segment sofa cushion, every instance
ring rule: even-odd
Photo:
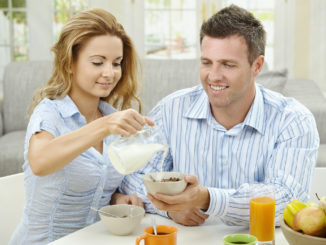
[[[50,61],[31,61],[27,62],[21,62],[11,63],[6,67],[3,82],[3,96],[3,132],[6,133],[16,130],[25,130],[28,122],[27,113],[29,107],[32,101],[32,97],[36,89],[47,82],[50,76],[52,66]]]
[[[0,150],[1,148],[0,155],[0,177],[3,176],[17,173],[18,172],[22,172],[22,167],[24,160],[23,154],[24,152],[24,148],[25,132],[26,131],[22,130],[20,131],[16,131],[6,134],[1,137],[0,138]]]
[[[313,114],[315,118],[317,126],[321,144],[326,144],[326,99],[320,89],[316,84],[316,83],[310,80],[306,79],[291,79],[287,81],[287,82],[283,91],[284,96],[293,97],[307,107]]]
[[[255,81],[260,84],[264,86],[266,88],[272,90],[276,92],[282,93],[286,83],[287,79],[287,71],[285,68],[284,70],[278,71],[263,71],[256,77]]]
[[[326,169],[326,144],[321,144],[319,148],[317,161],[317,165],[315,166],[320,167],[325,167]]]
[[[194,86],[200,84],[199,71],[199,66],[200,64],[198,59],[180,60],[172,60],[146,59],[143,60],[144,86],[140,93],[140,97],[142,102],[143,110],[143,114],[147,114],[156,104],[160,100],[164,97],[177,90],[186,88]]]
[[[143,60],[144,74],[144,87],[140,95],[142,102],[144,114],[148,113],[156,104],[159,100],[177,90],[194,86],[200,83],[199,69],[200,63],[199,59],[179,60],[145,59]],[[287,70],[275,71],[268,71],[267,65],[264,65],[261,73],[257,76],[256,81],[267,88],[277,92],[282,92],[284,88],[287,78]]]

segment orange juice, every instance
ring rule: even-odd
[[[256,236],[259,241],[270,241],[274,240],[274,231],[275,209],[275,200],[270,197],[265,196],[261,197],[255,197],[250,200],[250,234]]]

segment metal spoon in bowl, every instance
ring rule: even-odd
[[[121,218],[120,216],[117,216],[107,212],[100,210],[97,209],[93,207],[91,207],[91,209],[105,215],[110,217]]]
[[[162,173],[158,173],[158,175],[154,177],[152,174],[149,174],[150,179],[154,182],[161,182],[163,178],[164,177]]]
[[[158,182],[159,181],[155,179],[157,178],[155,178],[151,175],[149,175],[150,179],[154,182]]]

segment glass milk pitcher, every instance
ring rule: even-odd
[[[163,151],[162,164],[168,150],[168,145],[160,127],[156,126],[151,127],[146,124],[143,129],[139,131],[135,134],[128,137],[124,137],[117,134],[108,147],[108,155],[111,162],[115,169],[120,173],[125,175],[137,171],[150,161],[154,154],[158,152]]]

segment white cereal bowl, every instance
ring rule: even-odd
[[[101,211],[111,214],[112,216],[107,215],[100,212],[98,212],[102,222],[112,234],[119,235],[126,235],[131,234],[140,223],[145,214],[145,210],[141,207],[133,205],[123,204],[118,204],[116,205],[110,205],[102,207],[100,210]]]
[[[159,193],[171,195],[179,194],[179,193],[183,192],[187,185],[187,184],[184,179],[185,174],[178,172],[151,172],[143,176],[143,181],[148,192],[149,193],[153,195],[157,193]],[[170,178],[176,178],[180,179],[179,181],[163,182],[159,180],[163,179],[168,179]]]

